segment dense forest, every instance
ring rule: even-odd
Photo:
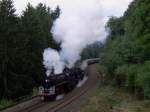
[[[88,47],[84,48],[81,54],[81,60],[83,60],[93,58],[98,58],[99,56],[98,51],[99,53],[102,48],[103,44],[100,42],[96,42],[92,44],[87,46]]]
[[[52,27],[55,20],[59,17],[60,13],[59,7],[53,10],[41,3],[34,7],[29,3],[26,8],[20,16],[16,15],[16,10],[13,4],[13,0],[2,0],[0,3],[0,98],[6,98],[10,99],[15,98],[26,95],[31,94],[33,87],[38,86],[39,81],[44,77],[45,71],[43,67],[42,60],[42,53],[45,48],[50,47],[59,50],[59,45],[55,43],[52,38],[52,34],[50,31]],[[82,59],[93,58],[100,57],[100,63],[101,67],[105,68],[104,72],[107,71],[107,76],[112,80],[113,84],[124,88],[134,93],[134,94],[143,96],[146,98],[150,98],[150,4],[149,0],[134,0],[130,5],[128,9],[121,18],[111,17],[106,26],[110,29],[109,34],[105,43],[96,43],[87,47],[83,51],[81,55]]]
[[[150,4],[149,0],[134,0],[130,5],[127,11],[125,12],[123,16],[119,18],[113,17],[108,21],[107,27],[111,29],[110,30],[109,35],[106,41],[103,45],[99,52],[100,61],[100,65],[102,65],[107,68],[107,72],[111,75],[107,75],[113,80],[113,84],[123,87],[137,95],[143,96],[146,98],[150,98]]]
[[[87,49],[83,51],[82,55],[85,56],[82,58],[89,58],[94,56],[92,54],[97,57],[96,53],[99,54],[101,68],[105,68],[104,72],[106,72],[108,77],[112,80],[113,84],[124,88],[137,95],[143,96],[146,98],[150,98],[150,4],[149,0],[134,0],[129,6],[129,7],[122,17],[116,18],[118,17],[111,17],[106,27],[109,28],[109,34],[105,43],[104,43],[96,49],[92,51],[91,47],[85,48]],[[93,53],[91,52],[95,52],[95,54]]]
[[[45,71],[43,67],[42,60],[42,54],[44,49],[48,47],[51,47],[55,49],[59,49],[59,45],[58,45],[53,41],[51,32],[50,31],[54,21],[59,17],[60,11],[59,7],[58,7],[54,10],[52,10],[48,7],[45,5],[40,3],[35,7],[34,7],[30,4],[28,4],[26,8],[22,13],[20,16],[16,15],[16,10],[13,4],[13,0],[3,0],[1,1],[0,2],[0,98],[9,98],[7,99],[17,98],[22,96],[31,94],[32,92],[33,87],[37,86],[41,78],[44,77]]]

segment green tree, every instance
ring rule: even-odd
[[[8,86],[8,79],[10,76],[9,74],[14,71],[11,70],[11,66],[13,63],[11,58],[11,53],[15,52],[14,49],[15,41],[12,39],[15,38],[16,28],[17,23],[17,19],[15,13],[15,8],[14,8],[12,0],[3,0],[1,1],[0,2],[0,81],[1,85],[0,89],[1,89],[0,91],[3,91],[0,96],[3,96],[9,93],[10,92]]]
[[[86,47],[81,54],[81,60],[83,60],[93,58],[98,58],[99,57],[99,53],[98,53],[100,50],[102,46],[102,43],[98,42],[95,42],[95,43]]]
[[[149,64],[144,64],[149,62],[150,58],[150,23],[150,11],[149,13],[150,8],[150,4],[149,0],[134,0],[130,5],[129,7],[123,16],[119,18],[114,17],[110,18],[109,23],[108,21],[107,27],[110,29],[108,37],[102,48],[99,52],[100,62],[100,64],[105,66],[109,71],[111,78],[114,79],[119,86],[122,85],[130,90],[132,90],[136,93],[140,92],[138,90],[143,91],[144,95],[149,97],[150,89],[149,82],[150,84],[149,76],[149,72],[148,68]]]
[[[0,98],[4,97],[11,98],[16,98],[22,96],[31,94],[32,92],[33,87],[37,86],[39,82],[39,80],[45,76],[45,70],[43,66],[42,61],[43,59],[42,54],[45,48],[50,47],[54,48],[59,50],[59,44],[56,44],[54,40],[52,38],[52,33],[50,33],[50,31],[53,25],[54,20],[55,21],[53,17],[56,16],[55,18],[56,20],[59,14],[58,9],[54,11],[50,10],[50,8],[45,5],[41,4],[41,3],[35,7],[33,7],[29,4],[28,4],[26,9],[20,17],[19,15],[19,17],[15,15],[15,8],[14,8],[12,0],[3,0],[1,1],[0,2]]]

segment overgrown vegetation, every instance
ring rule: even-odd
[[[93,44],[88,46],[82,51],[81,56],[81,60],[82,60],[93,58],[98,58],[99,56],[98,51],[99,53],[102,46],[102,43],[98,42],[96,42],[94,43]]]
[[[1,99],[0,102],[0,109],[10,106],[14,104],[16,103],[11,100],[3,99]]]
[[[150,81],[150,62],[144,62],[146,63],[142,64],[136,65],[138,64],[132,65],[125,65],[117,68],[116,73],[115,71],[116,77],[116,81],[118,85],[126,87],[128,90],[132,91],[136,94],[139,93],[137,94],[144,95],[146,97],[150,98],[150,86],[149,88],[150,84],[149,85]]]
[[[101,44],[99,44],[101,46],[95,46],[98,45],[98,44],[90,46],[85,49],[82,54],[82,59],[93,58],[98,57],[99,54],[100,61],[100,65],[101,67],[99,68],[102,73],[103,74],[107,73],[107,78],[111,79],[114,85],[122,87],[137,95],[142,96],[145,98],[150,98],[150,10],[150,4],[149,0],[134,0],[129,6],[129,7],[122,17],[119,18],[115,17],[111,17],[107,24],[107,26],[110,30],[109,29],[109,34],[105,43]]]
[[[41,78],[44,77],[45,72],[43,67],[42,60],[42,53],[45,48],[50,47],[57,49],[59,49],[59,45],[58,45],[53,41],[51,32],[50,31],[54,21],[59,17],[60,11],[59,7],[57,7],[54,11],[45,5],[40,3],[35,7],[34,7],[29,4],[27,6],[25,10],[19,17],[15,13],[15,8],[12,0],[1,0],[0,3],[0,98],[15,99],[22,96],[32,94],[32,89],[37,86],[40,81]]]
[[[148,100],[139,100],[131,94],[130,94],[126,92],[122,89],[107,85],[102,85],[104,86],[99,87],[91,96],[84,101],[80,108],[80,112],[149,112],[150,110],[150,101]]]
[[[80,112],[149,112],[150,110],[150,100],[148,99],[144,99],[140,97],[138,97],[130,92],[125,90],[124,87],[120,87],[114,86],[114,81],[112,81],[112,79],[105,74],[108,74],[106,69],[99,65],[97,65],[97,69],[99,73],[99,79],[101,83],[99,83],[99,85],[95,91],[81,104],[80,108]],[[118,73],[124,73],[119,71],[122,71],[120,70],[118,70]],[[134,85],[128,82],[125,83],[129,83],[125,85],[131,84],[132,85]],[[145,68],[144,65],[143,68]],[[132,80],[131,80],[129,81],[134,81]],[[134,68],[133,66],[132,68]],[[121,69],[123,70],[125,69]],[[117,77],[119,77],[118,75]],[[132,77],[131,79],[133,79]],[[130,87],[129,88],[130,90]]]
[[[100,61],[100,65],[105,66],[108,71],[108,77],[111,78],[115,85],[123,87],[137,95],[144,96],[144,98],[150,98],[150,10],[150,4],[149,0],[134,0],[131,4],[128,9],[123,16],[119,18],[113,17],[110,19],[107,25],[110,29],[109,35],[106,42],[104,43],[102,48],[99,53]]]

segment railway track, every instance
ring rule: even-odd
[[[77,100],[82,96],[88,92],[89,90],[95,86],[98,80],[96,79],[98,79],[97,76],[95,76],[91,74],[89,74],[89,79],[85,85],[86,87],[75,96],[65,101],[63,101],[59,104],[57,105],[55,105],[48,110],[48,112],[59,112],[64,109],[64,108],[68,106],[72,103]]]
[[[98,75],[99,74],[95,73],[96,68],[95,65],[90,65],[92,66],[89,66],[87,70],[88,70],[88,75],[89,77],[85,84],[81,87],[79,88],[77,88],[63,98],[62,100],[58,101],[55,102],[51,104],[47,104],[44,106],[31,111],[25,111],[28,112],[67,112],[62,110],[67,110],[65,109],[69,108],[70,105],[76,101],[77,101],[83,96],[93,89],[96,85],[98,82]],[[73,110],[68,109],[69,111],[69,112]]]
[[[97,73],[93,73],[95,72],[95,65],[90,65],[87,69],[88,77],[89,77],[87,81],[86,81],[84,85],[78,88],[75,88],[72,92],[67,95],[62,99],[58,101],[50,102],[41,102],[40,98],[37,97],[32,99],[32,100],[27,103],[28,105],[28,106],[25,104],[20,104],[14,108],[12,109],[8,109],[0,112],[60,112],[65,108],[69,107],[69,105],[73,103],[73,102],[78,100],[78,99],[86,94],[88,94],[86,93],[92,89],[90,88],[93,88],[96,84],[98,82]]]

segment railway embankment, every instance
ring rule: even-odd
[[[100,75],[101,76],[100,80],[104,82],[98,87],[88,98],[86,98],[80,107],[79,112],[150,112],[150,100],[140,98],[132,93],[131,93],[120,87],[114,86],[112,83],[113,81],[104,77]],[[100,72],[102,71],[97,70]]]

